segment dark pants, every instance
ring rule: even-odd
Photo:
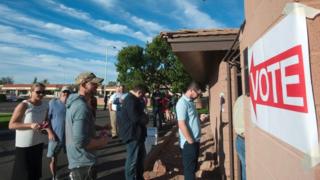
[[[86,167],[82,167],[71,169],[70,175],[69,173],[70,180],[95,180],[97,176],[97,172],[95,166],[84,166]]]
[[[15,154],[15,161],[13,169],[12,180],[37,180],[41,178],[42,166],[43,143],[34,146],[21,148],[22,147],[16,147]]]
[[[161,129],[162,127],[162,122],[164,118],[164,117],[163,113],[162,113],[160,108],[154,108],[153,111],[153,126],[156,127],[157,127],[157,120],[159,125],[158,127]]]
[[[246,180],[246,170],[245,153],[245,139],[242,137],[238,135],[237,134],[236,141],[236,148],[238,156],[240,161],[241,167],[241,180]]]
[[[143,180],[144,165],[144,161],[146,153],[144,142],[140,142],[135,140],[131,140],[133,141],[129,141],[126,145],[127,153],[127,158],[125,164],[125,174],[126,180]]]
[[[182,152],[183,165],[184,169],[184,174],[185,180],[195,180],[195,174],[197,170],[198,166],[198,161],[200,145],[199,142],[195,142],[192,144],[190,144],[186,142],[183,147]]]

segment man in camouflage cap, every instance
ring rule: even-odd
[[[70,95],[67,101],[66,106],[66,141],[67,155],[69,164],[68,168],[71,170],[70,177],[71,180],[96,179],[96,170],[95,166],[96,162],[96,156],[94,150],[104,147],[107,143],[107,136],[102,136],[96,137],[95,134],[93,114],[86,100],[90,97],[95,94],[98,86],[104,79],[97,77],[94,73],[90,72],[83,72],[77,76],[75,81],[79,86],[79,90],[78,94],[74,94]]]

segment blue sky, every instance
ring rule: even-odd
[[[151,40],[162,31],[175,31],[185,29],[238,28],[243,21],[243,0],[237,0],[71,0],[58,1],[54,0],[1,0],[0,5],[0,77],[11,76],[15,83],[31,83],[36,76],[39,80],[48,79],[50,83],[73,83],[75,76],[84,71],[93,71],[97,76],[105,77],[106,54],[108,54],[107,61],[107,81],[116,80],[117,74],[114,66],[117,54],[120,49],[129,45],[138,45],[144,47],[146,42]]]

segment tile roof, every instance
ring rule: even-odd
[[[189,30],[185,29],[187,30],[181,30],[174,32],[162,32],[160,33],[161,37],[166,38],[175,38],[192,37],[197,37],[210,36],[229,35],[235,35],[238,33],[239,29],[203,29],[193,30]]]

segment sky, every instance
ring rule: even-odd
[[[61,1],[55,0],[0,0],[0,78],[9,76],[17,83],[32,83],[35,77],[40,81],[46,79],[52,84],[63,83],[73,83],[76,76],[80,73],[86,71],[94,72],[97,76],[105,78],[105,82],[116,81],[117,75],[115,64],[117,60],[117,54],[122,48],[132,45],[137,45],[144,47],[147,42],[151,42],[152,38],[164,31],[177,31],[183,29],[204,29],[239,28],[244,19],[243,0],[71,0],[65,0]]]

